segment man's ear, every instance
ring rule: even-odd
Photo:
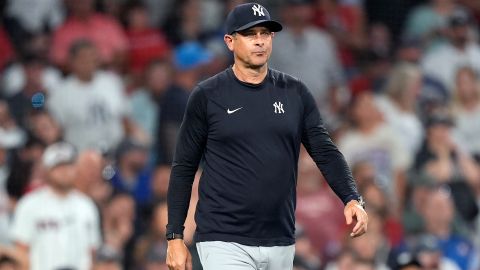
[[[233,51],[234,45],[233,46],[234,40],[234,39],[232,35],[225,35],[224,38],[225,43],[230,51]]]

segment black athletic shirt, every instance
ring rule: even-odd
[[[195,215],[196,227],[195,241],[227,241],[253,246],[282,246],[294,244],[297,167],[300,145],[304,145],[336,194],[340,197],[344,204],[359,197],[353,178],[343,156],[332,142],[324,127],[313,97],[304,84],[292,76],[270,69],[263,82],[255,85],[242,82],[234,75],[232,68],[228,69],[198,84],[190,96],[179,134],[168,190],[168,218],[167,233],[183,233],[183,226],[189,205],[192,184],[200,161],[204,157],[203,170],[199,185],[199,199]]]

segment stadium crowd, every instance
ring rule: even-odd
[[[233,60],[223,41],[225,16],[232,7],[245,1],[237,0],[2,0],[0,17],[0,270],[38,269],[153,270],[167,269],[165,262],[166,249],[165,228],[167,221],[166,195],[176,138],[190,92],[198,82],[228,67]],[[349,238],[340,201],[328,187],[317,167],[305,151],[301,151],[298,175],[296,250],[294,270],[348,270],[413,269],[480,270],[480,1],[471,0],[259,0],[284,26],[284,30],[276,34],[269,66],[293,75],[304,81],[316,99],[326,126],[350,165],[370,217],[368,234],[355,239]],[[51,167],[61,161],[72,163],[62,176],[75,190],[63,196],[48,191],[47,174],[54,179]],[[194,216],[200,170],[194,185],[190,208],[186,223],[185,240],[194,255]],[[72,229],[69,224],[88,219],[88,228]],[[74,146],[77,154],[71,153],[62,141]],[[201,269],[198,258],[194,256],[194,269]],[[37,213],[56,213],[48,219]]]

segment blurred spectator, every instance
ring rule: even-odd
[[[0,245],[0,270],[23,270],[28,269],[27,260],[27,258],[13,248]]]
[[[169,165],[161,165],[156,168],[156,169],[153,176],[152,183],[152,190],[153,196],[155,200],[160,201],[166,200],[167,196],[169,181],[171,170],[171,166]]]
[[[422,57],[424,52],[421,46],[420,40],[419,40],[415,38],[404,37],[400,42],[400,44],[397,49],[395,53],[396,58],[398,62],[403,62],[407,63],[416,64],[420,63]]]
[[[29,116],[28,122],[28,126],[32,135],[42,141],[45,145],[49,145],[62,140],[63,138],[63,134],[61,129],[59,125],[53,117],[45,110],[41,110],[36,112]]]
[[[360,190],[368,204],[366,208],[370,216],[373,216],[373,221],[369,221],[369,231],[375,231],[384,235],[386,243],[385,243],[387,247],[395,246],[400,243],[403,238],[403,228],[399,217],[394,216],[395,213],[392,213],[392,209],[389,208],[389,202],[384,191],[372,182],[372,183]],[[379,220],[382,223],[374,223]],[[374,224],[378,224],[377,228]]]
[[[353,269],[353,267],[355,259],[355,254],[349,249],[344,249],[339,253],[335,259],[326,265],[325,270],[348,270]]]
[[[158,163],[163,164],[171,164],[173,157],[177,134],[179,130],[190,93],[201,78],[203,68],[212,61],[212,54],[200,44],[196,42],[187,42],[176,47],[174,53],[174,59],[175,71],[173,84],[167,90],[161,99],[160,104],[160,124],[158,128],[157,143]]]
[[[25,142],[26,138],[24,131],[18,126],[15,120],[10,113],[10,109],[6,101],[0,99],[0,137],[4,137],[2,139],[4,145],[8,145],[9,148],[14,148],[22,146]]]
[[[312,93],[317,102],[323,117],[327,125],[336,125],[335,118],[339,116],[337,114],[348,99],[348,93],[343,87],[344,83],[342,70],[337,55],[336,47],[334,42],[328,34],[316,28],[310,24],[313,13],[311,1],[307,0],[288,0],[286,5],[282,7],[282,12],[284,19],[284,28],[281,32],[275,33],[276,44],[273,49],[269,65],[273,68],[297,77],[304,82]]]
[[[312,242],[312,237],[307,236],[300,225],[296,225],[295,237],[296,239],[295,248],[294,265],[303,269],[308,270],[315,270],[320,269],[321,261],[317,251],[313,246],[311,240]]]
[[[12,229],[12,238],[18,250],[24,254],[28,254],[30,269],[57,269],[61,268],[90,269],[92,261],[92,255],[94,251],[100,244],[99,219],[97,211],[92,201],[84,195],[73,189],[75,151],[73,146],[63,143],[59,143],[48,146],[41,160],[46,171],[47,186],[31,193],[20,200],[15,211]],[[43,211],[37,210],[40,205]]]
[[[4,144],[1,137],[0,140],[0,231],[5,232],[0,235],[0,245],[8,242],[8,228],[11,211],[10,206],[10,202],[8,196],[6,187],[7,185],[7,179],[10,173],[10,167],[7,160],[8,156],[8,145]]]
[[[157,28],[156,26],[164,25],[164,24],[168,17],[172,12],[173,10],[174,0],[164,0],[160,1],[156,0],[143,0],[142,2],[144,3],[147,8],[150,26],[155,26],[153,27]]]
[[[133,4],[126,6],[127,26],[127,35],[129,42],[129,70],[135,74],[141,74],[145,68],[153,59],[166,58],[170,50],[169,45],[162,31],[150,27],[148,20],[148,12],[145,6],[139,2],[133,2]]]
[[[26,125],[27,117],[33,111],[44,107],[44,100],[46,91],[43,79],[44,71],[47,69],[44,62],[38,57],[34,55],[27,55],[22,60],[22,66],[25,78],[25,82],[21,89],[12,94],[7,100],[11,109],[12,114],[18,124],[24,126]]]
[[[42,173],[41,158],[46,145],[41,141],[33,136],[29,136],[24,147],[13,152],[11,152],[10,161],[10,172],[8,177],[6,186],[9,197],[14,202],[20,199],[25,193],[38,187],[44,184]]]
[[[459,9],[455,0],[430,0],[428,4],[422,5],[417,7],[410,12],[405,27],[405,35],[409,38],[416,38],[420,40],[427,50],[431,49],[441,44],[445,41],[445,37],[448,27],[448,21],[455,11]]]
[[[68,1],[68,6],[71,14],[60,28],[54,32],[51,50],[51,58],[53,62],[61,67],[65,67],[69,57],[69,50],[76,41],[80,39],[85,39],[89,40],[98,48],[100,64],[117,68],[117,70],[121,70],[121,65],[125,62],[128,41],[120,24],[111,18],[95,12],[94,7],[94,0],[85,0],[81,1]]]
[[[8,1],[8,4],[6,8],[6,15],[15,20],[21,28],[16,30],[25,32],[31,35],[37,34],[46,31],[53,31],[63,22],[65,15],[64,5],[62,0],[15,0],[13,1]],[[26,40],[18,40],[23,42]]]
[[[425,232],[435,237],[439,245],[444,257],[448,258],[457,264],[459,268],[463,270],[474,269],[478,269],[478,258],[479,254],[470,241],[453,232],[452,228],[455,211],[451,195],[447,189],[438,188],[431,193],[426,202],[424,209],[423,216],[425,220]]]
[[[461,236],[455,232],[453,228],[455,213],[452,197],[448,188],[441,186],[430,191],[427,197],[421,213],[425,223],[425,229],[422,235],[411,238],[407,238],[403,244],[396,248],[393,252],[397,256],[403,252],[409,250],[417,253],[420,263],[427,269],[449,269],[460,269],[465,270],[478,269],[478,253],[471,241]],[[447,268],[441,268],[442,263]]]
[[[424,269],[431,269],[454,270],[460,270],[459,266],[457,265],[451,260],[443,256],[442,251],[437,239],[432,236],[426,235],[420,237],[414,249],[420,263]]]
[[[66,141],[71,143],[81,150],[89,148],[112,151],[126,134],[135,134],[136,130],[132,121],[127,118],[130,112],[122,83],[118,77],[111,73],[101,71],[97,69],[97,54],[94,45],[87,41],[76,41],[70,49],[70,64],[72,72],[51,94],[47,102],[48,107],[50,111],[64,129]]]
[[[174,5],[170,13],[168,18],[162,28],[171,44],[177,46],[185,42],[199,41],[202,33],[201,8],[201,1],[197,0],[179,0],[174,2]]]
[[[405,172],[409,167],[411,162],[408,153],[402,144],[399,135],[394,132],[390,127],[383,122],[382,116],[375,103],[373,95],[368,92],[363,92],[354,97],[351,109],[351,118],[353,125],[339,141],[338,144],[348,163],[351,165],[361,161],[369,161],[375,168],[376,174],[375,179],[378,186],[386,192],[391,207],[401,207],[403,202],[405,179]]]
[[[143,211],[148,207],[152,200],[151,187],[152,171],[148,164],[148,151],[146,146],[136,141],[127,139],[121,142],[117,149],[116,156],[116,160],[115,173],[110,181],[114,191],[129,194],[135,201],[137,215],[143,214]]]
[[[76,163],[76,175],[74,184],[75,184],[76,189],[91,197],[96,204],[101,210],[107,203],[112,194],[113,190],[112,186],[104,179],[103,174],[106,164],[106,162],[101,153],[95,150],[85,150],[80,153]]]
[[[443,183],[453,181],[466,181],[470,183],[475,183],[480,176],[480,172],[469,154],[460,149],[451,136],[451,127],[453,124],[452,120],[448,115],[438,113],[431,116],[426,123],[426,137],[421,148],[416,157],[414,168],[418,172],[423,172],[433,177],[436,182]]]
[[[341,238],[346,228],[345,219],[341,211],[335,211],[343,205],[336,197],[333,192],[327,188],[326,182],[314,162],[302,148],[302,150],[299,161],[298,176],[296,218],[297,223],[302,226],[302,230],[305,236],[309,238],[308,244],[313,251],[308,251],[314,253],[320,260],[325,261],[337,253],[340,246]],[[322,227],[317,225],[322,223]]]
[[[159,126],[160,107],[160,103],[165,93],[171,85],[173,72],[172,68],[168,62],[160,60],[152,60],[146,68],[144,78],[145,84],[141,89],[136,89],[130,97],[130,105],[132,109],[132,120],[147,134],[149,145],[154,145],[157,139],[156,136],[157,129]]]
[[[61,73],[56,69],[47,65],[46,60],[39,53],[28,52],[21,58],[19,62],[16,62],[9,66],[2,74],[1,88],[4,96],[8,98],[14,97],[21,100],[21,96],[27,97],[39,92],[45,93],[51,91],[61,80]],[[28,105],[31,105],[31,101],[28,99]],[[17,117],[16,112],[15,115]]]
[[[102,246],[96,253],[93,268],[92,270],[122,270],[121,261],[121,256],[118,252],[111,248],[107,246]]]
[[[367,44],[364,14],[361,5],[346,5],[341,3],[337,0],[315,0],[316,11],[314,17],[314,23],[331,34],[339,48],[339,55],[344,68],[351,69],[355,67],[355,53],[360,50],[363,50]]]
[[[166,232],[165,227],[167,223],[166,206],[164,202],[163,202],[156,205],[153,210],[150,226],[146,233],[140,236],[137,242],[134,250],[134,254],[136,265],[142,269],[147,269],[148,264],[152,264],[157,262],[159,257],[166,257],[167,243],[164,236]],[[164,264],[167,260],[163,260],[160,264]]]
[[[367,50],[359,55],[358,64],[358,74],[352,77],[349,82],[349,87],[352,95],[356,95],[361,92],[368,91],[372,91],[375,93],[379,93],[383,88],[386,80],[389,74],[391,67],[391,60],[387,57],[383,55],[379,54],[373,50]]]
[[[368,45],[369,49],[378,55],[384,57],[389,57],[392,52],[392,34],[389,28],[385,24],[379,23],[374,23],[370,25],[368,32]]]
[[[347,241],[347,249],[351,249],[356,256],[356,259],[353,265],[362,265],[362,262],[369,262],[372,268],[367,269],[386,270],[388,269],[385,263],[390,247],[383,233],[383,220],[380,216],[375,214],[375,212],[369,212],[369,229],[368,233],[361,237],[357,238],[349,238]]]
[[[456,141],[461,145],[463,149],[467,151],[476,158],[477,161],[480,165],[480,136],[477,135],[480,134],[480,84],[474,70],[468,67],[457,70],[456,83],[453,102],[453,113],[455,121],[455,125],[454,132]]]
[[[426,74],[440,81],[452,92],[454,87],[456,74],[458,69],[467,66],[471,67],[476,73],[480,73],[480,48],[477,43],[471,36],[471,29],[472,25],[470,16],[464,10],[457,10],[449,17],[447,30],[449,42],[426,54],[422,62],[422,67]]]
[[[130,241],[133,235],[134,231],[135,205],[134,200],[128,194],[118,193],[111,197],[107,204],[102,210],[103,223],[102,223],[104,242],[105,246],[119,253],[123,257],[123,261],[122,265],[128,264],[131,256],[130,252],[126,252],[128,242]]]
[[[410,156],[410,159],[413,159],[414,155],[419,149],[422,142],[423,134],[423,128],[421,123],[416,114],[417,98],[422,86],[422,75],[421,70],[414,65],[405,63],[398,64],[394,67],[386,84],[383,94],[377,98],[377,105],[382,113],[386,121],[397,135]]]
[[[11,61],[12,61],[15,55],[15,53],[11,43],[10,42],[9,38],[2,25],[0,23],[0,51],[2,52],[0,55],[0,71],[3,71],[4,67]]]

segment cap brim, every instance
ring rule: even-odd
[[[242,26],[234,30],[231,34],[234,32],[242,31],[255,26],[264,26],[273,32],[280,32],[283,28],[283,27],[279,22],[272,20],[256,20],[258,21],[254,21]]]

